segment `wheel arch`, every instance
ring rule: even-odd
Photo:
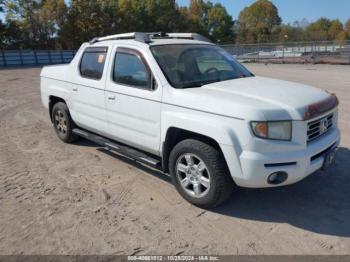
[[[176,144],[186,139],[195,139],[208,144],[219,150],[222,155],[224,156],[220,146],[218,142],[214,139],[208,136],[195,132],[181,128],[175,127],[174,128],[173,126],[168,128],[166,133],[164,142],[162,144],[162,165],[164,172],[169,172],[169,159],[170,153]],[[226,163],[225,156],[224,158],[224,159]]]
[[[50,97],[49,95],[49,114],[51,122],[53,121],[52,116],[52,110],[55,104],[59,102],[61,102],[65,104],[67,104],[65,100],[60,97],[55,96],[51,95]]]

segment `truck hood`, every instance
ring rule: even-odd
[[[170,101],[164,101],[170,104],[230,117],[252,120],[303,120],[308,107],[313,104],[323,101],[331,96],[330,94],[317,88],[301,84],[285,81],[262,77],[250,77],[230,80],[209,84],[198,88],[176,89],[171,88],[172,94],[167,95],[163,98]]]

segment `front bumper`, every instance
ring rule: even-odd
[[[274,187],[286,185],[295,183],[303,179],[321,168],[325,159],[323,152],[329,148],[334,146],[338,146],[340,141],[340,134],[338,128],[334,128],[326,134],[318,139],[309,143],[304,150],[283,152],[261,153],[246,151],[243,150],[236,162],[232,161],[228,161],[228,165],[232,176],[235,182],[238,186],[254,188]],[[267,179],[270,174],[278,171],[285,171],[288,175],[287,180],[280,184],[276,185],[272,185],[267,182]],[[237,172],[238,166],[241,172]],[[277,165],[282,164],[290,163],[287,165]],[[230,150],[226,149],[226,153]]]

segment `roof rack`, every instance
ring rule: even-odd
[[[150,39],[147,34],[139,32],[134,32],[132,33],[128,33],[111,35],[103,37],[97,37],[92,39],[89,43],[92,44],[98,42],[110,40],[115,40],[130,39],[134,39],[134,40],[147,43],[150,42]]]
[[[197,33],[169,33],[166,35],[170,38],[181,39],[190,39],[194,40],[207,42],[212,43],[212,41],[206,37],[201,35]]]
[[[211,40],[199,34],[195,33],[174,33],[154,32],[150,33],[138,32],[135,32],[131,33],[127,33],[111,35],[103,37],[97,37],[92,39],[89,43],[92,44],[103,41],[112,40],[135,39],[133,40],[139,41],[145,43],[151,43],[153,38],[154,39],[189,39],[201,41],[210,42],[211,44]]]

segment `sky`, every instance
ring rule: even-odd
[[[305,17],[308,21],[312,22],[316,20],[321,17],[326,17],[332,19],[338,18],[343,22],[350,18],[350,0],[271,0],[277,7],[280,15],[284,23],[292,23],[297,20],[301,20]],[[256,1],[254,0],[210,0],[214,3],[220,3],[225,6],[228,11],[233,18],[233,19],[237,19],[240,11],[245,7]],[[177,0],[179,5],[188,5],[191,0]],[[3,14],[0,14],[0,19],[3,19]]]
[[[321,17],[326,17],[331,19],[335,19],[337,18],[343,22],[350,18],[350,0],[271,0],[277,7],[279,11],[279,14],[283,21],[283,23],[292,23],[297,20],[301,20],[305,17],[308,21],[312,22],[316,20]],[[255,2],[255,0],[211,0],[211,2],[216,3],[220,3],[225,6],[230,15],[236,20],[241,10],[245,7]],[[177,0],[179,5],[188,5],[191,0]]]

